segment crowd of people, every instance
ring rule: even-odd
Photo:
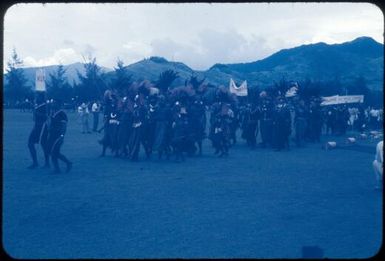
[[[115,157],[124,157],[138,162],[141,149],[148,160],[155,154],[160,159],[164,158],[168,159],[173,158],[177,161],[184,161],[186,155],[202,155],[202,142],[207,138],[211,141],[214,154],[223,157],[228,156],[231,148],[237,143],[238,131],[242,132],[241,137],[250,149],[269,148],[277,151],[290,149],[292,143],[299,148],[310,142],[321,142],[321,135],[345,135],[348,129],[363,133],[367,129],[382,129],[383,112],[355,104],[354,106],[340,105],[321,106],[321,97],[304,98],[299,95],[287,98],[284,94],[274,94],[263,91],[252,97],[238,97],[224,88],[217,88],[213,99],[209,100],[200,92],[188,85],[183,87],[161,92],[153,92],[153,88],[145,82],[123,92],[108,89],[100,101],[84,102],[79,105],[77,110],[81,124],[81,133],[103,132],[103,138],[98,141],[101,146],[101,156],[105,156],[108,148]],[[66,129],[68,119],[59,100],[45,100],[45,93],[37,93],[34,112],[35,124],[29,138],[28,146],[34,163],[28,168],[32,169],[38,167],[35,144],[41,142],[45,157],[45,166],[49,167],[51,157],[55,173],[60,171],[58,163],[59,159],[66,163],[67,172],[72,168],[72,164],[60,151]],[[91,115],[93,119],[92,128],[90,127]],[[99,115],[104,119],[99,123]]]
[[[102,156],[104,156],[107,148],[110,148],[113,154],[117,156],[127,157],[134,161],[138,160],[141,147],[142,147],[148,159],[155,151],[160,159],[165,156],[167,159],[174,154],[177,161],[184,160],[184,154],[202,153],[202,142],[205,137],[206,121],[206,108],[200,96],[182,96],[178,97],[166,95],[146,95],[145,86],[133,96],[128,96],[120,97],[115,93],[111,91],[106,91],[104,98],[103,105],[104,125],[99,131],[104,130],[104,137],[99,141],[102,146]],[[214,138],[216,147],[219,153],[223,156],[227,153],[224,144],[218,138]],[[220,122],[212,125],[214,127],[224,121],[220,118]],[[219,135],[218,127],[216,132],[213,137]]]
[[[173,156],[178,161],[184,160],[185,155],[202,154],[202,142],[206,137],[210,140],[214,153],[220,157],[227,156],[231,147],[237,143],[237,131],[241,130],[241,137],[252,150],[258,147],[274,149],[278,151],[290,148],[290,144],[294,142],[295,146],[302,147],[308,142],[320,142],[322,134],[327,135],[345,135],[348,129],[363,132],[369,128],[382,128],[382,112],[377,110],[374,118],[372,109],[360,107],[349,107],[345,105],[321,106],[321,97],[313,97],[305,100],[299,96],[289,98],[279,94],[274,96],[263,90],[254,100],[246,99],[241,99],[219,88],[213,101],[209,102],[200,94],[187,87],[176,93],[171,92],[150,94],[144,85],[129,95],[120,95],[111,89],[105,92],[103,101],[90,103],[87,107],[94,107],[103,112],[104,124],[100,130],[104,131],[103,137],[99,142],[102,146],[102,156],[106,155],[108,147],[116,157],[126,157],[134,161],[139,160],[139,153],[142,147],[147,159],[156,153],[159,158],[169,158]],[[83,117],[86,105],[79,106],[79,114]],[[98,117],[94,118],[94,131],[96,131],[95,122]],[[82,125],[83,132],[88,128]]]

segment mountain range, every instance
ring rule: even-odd
[[[194,70],[181,62],[169,61],[161,57],[151,57],[126,66],[127,73],[132,74],[134,80],[146,79],[156,81],[160,73],[166,70],[171,69],[177,72],[179,76],[172,86],[182,85],[192,75],[196,75],[199,79],[205,78],[207,83],[215,85],[228,85],[231,77],[238,84],[244,80],[248,80],[248,85],[254,86],[267,87],[283,78],[289,81],[315,80],[326,81],[338,78],[343,85],[359,76],[365,77],[367,85],[370,89],[383,90],[384,46],[369,37],[360,37],[352,41],[339,44],[332,44],[320,43],[304,45],[293,48],[281,50],[264,59],[248,63],[216,64],[207,70],[203,71]],[[84,73],[83,63],[75,63],[65,66],[66,74],[70,84],[78,81],[77,72]],[[33,87],[36,68],[24,68],[25,76]],[[115,73],[113,69],[102,67],[107,81],[113,77]],[[56,70],[57,65],[44,67],[46,75]]]
[[[264,86],[271,84],[272,81],[279,81],[283,76],[288,80],[297,81],[307,79],[325,81],[337,78],[343,83],[359,76],[365,77],[368,87],[372,89],[383,89],[383,83],[384,50],[383,45],[368,37],[360,37],[350,42],[346,42],[341,44],[331,44],[321,43],[305,45],[289,49],[282,50],[264,59],[257,61],[248,63],[228,64],[217,64],[210,68],[205,74],[209,77],[227,78],[231,76],[237,76],[241,79],[246,79],[252,84]]]

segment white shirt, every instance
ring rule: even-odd
[[[98,104],[97,103],[93,103],[92,108],[91,107],[92,112],[98,112],[99,111]]]
[[[82,115],[89,114],[89,111],[87,106],[79,106],[78,109],[79,114]]]
[[[380,111],[376,110],[373,109],[369,112],[372,117],[378,117],[379,112]]]

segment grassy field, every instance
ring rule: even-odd
[[[270,149],[248,150],[243,140],[231,149],[229,158],[219,158],[215,156],[209,142],[205,140],[203,156],[188,158],[183,163],[154,159],[146,162],[142,150],[140,162],[114,158],[110,155],[100,159],[101,146],[96,142],[102,134],[81,134],[81,128],[76,114],[69,112],[69,126],[62,150],[74,164],[72,172],[55,175],[46,169],[26,170],[31,161],[27,147],[27,139],[32,126],[32,114],[7,109],[3,115],[3,249],[14,258],[287,258],[300,258],[302,246],[316,245],[323,249],[326,258],[360,258],[369,257],[376,254],[382,244],[382,192],[374,191],[375,180],[371,165],[374,158],[376,140],[361,141],[350,149],[321,150],[321,144],[309,144],[304,148],[293,148],[289,151],[275,152]],[[40,146],[38,150],[40,163],[44,163]]]

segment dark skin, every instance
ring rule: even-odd
[[[59,167],[58,160],[60,160],[66,163],[66,172],[70,171],[72,167],[72,162],[69,161],[60,151],[62,145],[64,140],[64,136],[66,131],[68,119],[66,114],[62,109],[62,104],[59,102],[53,102],[53,114],[51,118],[51,126],[49,132],[49,142],[51,149],[51,155],[52,161],[54,168],[54,173],[60,173],[61,171]]]
[[[45,125],[44,125],[47,118],[47,107],[45,103],[45,93],[37,92],[36,95],[36,105],[34,111],[34,125],[33,129],[30,134],[28,141],[28,146],[33,162],[28,168],[30,169],[34,169],[38,167],[36,148],[35,150],[35,144],[44,140],[40,138],[42,137],[42,131],[44,132]],[[46,162],[46,166],[49,166],[48,156],[48,152],[45,148],[43,141],[42,143],[42,145],[45,156]]]

